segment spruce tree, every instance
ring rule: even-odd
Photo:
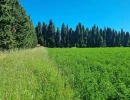
[[[56,47],[60,47],[60,32],[59,28],[57,28],[56,37],[55,36]]]
[[[116,45],[116,40],[117,32],[116,34],[115,30],[113,30],[112,43],[112,47],[115,47]]]
[[[130,46],[129,43],[130,45],[130,36],[129,32],[126,32],[125,36],[124,37],[124,46],[126,47]]]
[[[85,29],[83,37],[84,43],[83,47],[87,47],[88,34],[89,30],[87,27],[86,30]]]
[[[30,21],[30,17],[26,15],[26,13],[24,9],[20,4],[18,0],[0,0],[0,16],[1,14],[0,19],[0,47],[3,49],[21,48],[27,48],[34,47],[36,44],[37,40],[35,30],[31,20]]]
[[[124,46],[124,41],[125,31],[124,33],[123,29],[121,29],[121,45]]]
[[[74,32],[72,28],[70,28],[69,31],[69,47],[73,47],[74,45]]]
[[[67,29],[64,23],[62,24],[61,33],[61,47],[66,47],[67,41],[66,42],[67,38]]]
[[[106,30],[107,32],[106,28],[106,26],[103,31],[103,47],[106,47]]]
[[[81,27],[81,23],[77,23],[79,24],[76,26],[75,34],[76,36],[75,40],[76,38],[76,47],[80,47],[81,35],[81,29],[80,31]]]
[[[11,17],[11,9],[12,9],[10,4],[8,3],[12,3],[10,1],[6,0],[0,0],[0,16],[1,14],[0,19],[0,48],[3,49],[11,49],[15,47],[16,46],[16,42],[14,36],[13,35],[12,24],[14,23],[14,19],[12,15]]]
[[[36,27],[36,31],[37,35],[38,43],[39,44],[43,46],[44,44],[44,40],[42,31],[42,27],[41,22],[38,22],[38,25]]]
[[[54,24],[52,20],[50,20],[49,23],[47,35],[47,47],[55,47],[56,46],[55,41],[55,28]]]
[[[43,45],[46,46],[47,45],[46,42],[47,36],[48,28],[47,24],[43,22],[42,29],[42,34],[44,42]]]
[[[66,29],[66,42],[65,47],[69,47],[69,41],[70,43],[69,38],[69,29],[67,24]]]
[[[91,47],[95,47],[96,45],[96,40],[97,28],[95,24],[94,25],[92,28],[91,38],[91,42],[89,43],[91,43]]]

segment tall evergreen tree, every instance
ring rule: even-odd
[[[16,42],[18,43],[17,47],[23,48],[34,47],[36,43],[36,36],[34,27],[31,20],[30,21],[30,16],[27,16],[25,11],[24,9],[20,4],[18,0],[8,0],[13,2],[11,3],[13,4],[11,4],[13,8],[14,9],[10,11],[12,11],[12,16],[13,16],[15,20],[16,21],[12,23],[13,29],[17,30],[16,31],[15,34],[16,38]]]
[[[84,32],[84,27],[81,23],[80,30],[80,35],[79,46],[82,47],[84,46],[84,42],[83,38]]]
[[[126,32],[126,33],[124,37],[124,46],[126,47],[130,46],[130,36],[129,32]]]
[[[50,18],[48,29],[47,36],[47,47],[55,47],[56,46],[55,41],[55,27],[53,22]]]
[[[76,38],[76,47],[82,47],[83,43],[84,43],[83,40],[83,27],[81,23],[78,23],[77,27],[76,25],[76,32],[75,30]]]
[[[12,15],[11,17],[11,12],[10,8],[11,10],[11,5],[7,3],[12,3],[10,1],[4,0],[0,0],[0,16],[1,14],[0,21],[0,48],[5,49],[11,49],[15,47],[16,45],[15,38],[13,36],[12,27],[11,23],[12,25],[15,21],[13,17]]]
[[[66,42],[67,38],[67,29],[64,23],[62,24],[61,33],[61,47],[66,47],[67,41]]]
[[[112,47],[115,47],[116,45],[116,40],[117,32],[116,34],[115,30],[113,30],[112,43]]]
[[[121,43],[121,36],[120,32],[118,32],[116,38],[116,46],[119,47],[120,47]]]
[[[59,28],[57,28],[56,37],[55,36],[56,47],[60,47],[60,32]]]
[[[44,41],[44,44],[42,45],[46,46],[47,44],[46,45],[47,36],[48,28],[47,24],[43,22],[42,29],[42,36],[44,37],[42,37]]]
[[[112,35],[112,29],[111,28],[107,28],[106,35],[106,45],[107,47],[111,47]]]
[[[69,29],[67,24],[66,29],[66,42],[65,46],[68,47],[69,47],[69,41],[70,43],[69,38]]]
[[[44,38],[42,32],[42,26],[41,22],[38,22],[38,25],[36,26],[36,30],[38,42],[38,44],[43,45],[44,45]]]
[[[89,30],[87,27],[86,30],[85,29],[83,37],[84,43],[83,47],[87,47],[88,34]]]
[[[106,47],[106,30],[107,32],[106,28],[106,26],[103,31],[103,47]]]
[[[97,28],[95,24],[92,28],[91,39],[91,47],[95,47],[96,45],[96,40]]]
[[[32,20],[31,22],[30,17],[26,15],[26,13],[24,9],[20,4],[18,0],[0,0],[0,16],[1,14],[0,21],[0,39],[1,37],[0,43],[0,47],[3,49],[9,49],[17,47],[20,48],[27,48],[34,47],[36,45],[37,41],[37,40],[34,27],[33,28]]]
[[[124,41],[125,31],[124,33],[123,29],[121,29],[121,45],[124,46]]]
[[[75,41],[75,32],[71,27],[69,30],[69,41],[70,41],[69,45],[70,47],[74,47],[76,42]]]
[[[96,30],[95,42],[95,47],[100,47],[102,44],[102,38],[100,34],[99,28],[98,27],[96,28],[97,32]]]
[[[92,47],[91,40],[92,40],[91,37],[92,33],[91,35],[92,31],[91,28],[88,32],[87,45],[87,47]]]

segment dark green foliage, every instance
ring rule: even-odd
[[[37,37],[38,43],[38,44],[43,45],[44,45],[44,38],[42,32],[42,26],[40,22],[38,22],[38,24],[36,28]]]
[[[67,40],[66,42],[67,38],[67,28],[63,22],[61,30],[61,47],[67,47]]]
[[[83,38],[84,32],[84,26],[81,25],[83,24],[79,23],[76,28],[75,34],[76,36],[76,46],[79,47],[83,47],[84,42]]]
[[[53,23],[51,19],[48,27],[47,24],[43,23],[43,25],[44,26],[40,26],[40,32],[41,34],[41,29],[42,31],[42,37],[44,42],[44,46],[51,47],[77,47],[81,48],[88,47],[123,47],[129,47],[130,45],[130,36],[129,32],[124,32],[122,28],[121,31],[117,32],[117,31],[108,27],[103,29],[102,29],[95,25],[90,29],[86,28],[80,23],[77,25],[75,30],[72,30],[74,29],[68,27],[68,24],[67,26],[63,23],[61,27],[61,33],[58,27],[56,34],[55,32],[55,28]],[[39,34],[38,30],[37,32],[37,26],[36,29],[37,34]],[[41,28],[42,27],[42,29]]]
[[[43,45],[46,46],[46,40],[47,36],[48,28],[47,24],[43,22],[42,30],[42,34],[44,41]]]
[[[56,37],[55,36],[56,47],[60,47],[60,32],[59,28],[57,28]]]
[[[27,48],[34,47],[36,45],[37,41],[35,30],[29,16],[27,16],[23,7],[22,8],[18,0],[0,0],[0,48],[5,49],[22,48]]]
[[[13,36],[12,27],[11,25],[14,21],[14,19],[11,15],[11,6],[8,4],[9,2],[10,1],[2,0],[0,2],[0,48],[5,49],[11,49],[15,47],[15,41]]]
[[[124,37],[124,45],[125,47],[130,46],[130,37],[129,32],[126,32],[125,36]]]
[[[54,24],[52,20],[50,20],[49,23],[47,34],[47,47],[55,47],[56,46],[55,41],[55,28]]]
[[[5,27],[4,25],[4,30],[0,30],[0,47],[3,49],[11,49],[15,47],[16,46],[16,42],[14,38],[12,33],[11,32],[11,26],[10,25],[6,25]]]
[[[71,27],[69,30],[69,34],[68,32],[69,36],[69,44],[68,42],[69,46],[70,47],[74,47],[74,42],[75,44],[74,38],[74,34],[75,36],[73,29]]]

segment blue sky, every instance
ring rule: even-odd
[[[76,29],[75,28],[79,21],[80,22],[86,27],[88,27],[90,28],[95,24],[100,28],[108,27],[116,29],[118,32],[122,27],[124,30],[125,31],[129,31],[130,33],[130,0],[20,0],[21,5],[24,7],[28,15],[30,15],[35,27],[37,25],[38,21],[42,22],[46,22],[48,24],[50,19],[52,19],[56,27],[62,28],[61,27],[61,26],[63,22],[66,24],[67,24],[74,29]]]

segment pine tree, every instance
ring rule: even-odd
[[[18,0],[0,0],[0,16],[1,14],[0,21],[0,39],[1,37],[0,43],[0,47],[4,49],[11,49],[16,47],[19,48],[28,48],[33,47],[35,46],[37,41],[34,27],[31,20],[30,21],[30,17],[26,15],[26,13],[24,9],[20,4]]]
[[[34,47],[36,43],[36,36],[34,27],[31,20],[30,21],[30,16],[27,16],[25,11],[23,7],[22,7],[18,1],[19,0],[12,0],[13,3],[11,4],[13,5],[12,16],[14,16],[15,21],[16,22],[12,24],[13,28],[14,29],[16,30],[15,34],[16,38],[16,42],[18,43],[17,47],[23,48],[27,48]]]
[[[124,33],[123,29],[121,29],[121,45],[124,46],[124,41],[125,31]]]
[[[69,47],[74,47],[75,45],[75,33],[73,29],[71,27],[69,30]]]
[[[96,40],[97,28],[95,24],[92,28],[91,39],[91,47],[96,47]]]
[[[70,43],[69,38],[69,29],[67,24],[66,29],[66,42],[65,47],[69,47],[69,41]]]
[[[125,36],[124,37],[124,46],[126,47],[130,46],[129,44],[130,42],[130,36],[129,32],[126,32]]]
[[[121,43],[121,36],[120,32],[118,32],[116,38],[116,46],[119,47],[120,47]]]
[[[84,34],[84,27],[81,23],[80,30],[80,37],[79,46],[82,48],[84,44],[83,36]]]
[[[100,47],[104,47],[103,35],[103,31],[100,27]]]
[[[36,26],[36,30],[38,42],[38,44],[43,45],[44,45],[44,41],[43,37],[42,28],[41,22],[38,22],[38,25]]]
[[[102,38],[100,34],[100,32],[98,27],[97,25],[96,31],[97,29],[95,39],[95,47],[100,47],[102,44]]]
[[[47,24],[43,22],[42,29],[42,34],[44,42],[43,45],[46,46],[47,44],[46,45],[47,36],[48,28]]]
[[[49,23],[47,35],[47,47],[55,47],[56,46],[55,41],[55,28],[54,24],[52,20],[50,20]]]
[[[107,32],[106,28],[106,26],[103,31],[103,47],[106,47],[106,30]]]
[[[15,47],[16,45],[15,38],[13,37],[12,26],[11,25],[14,21],[14,19],[11,15],[11,9],[10,11],[11,7],[8,3],[11,3],[9,1],[5,0],[0,0],[0,16],[1,14],[0,21],[0,48],[5,49],[11,49]]]
[[[112,36],[112,29],[111,28],[107,28],[106,35],[106,45],[107,47],[111,47],[112,45],[111,46]]]
[[[73,32],[72,28],[70,28],[68,33],[69,35],[69,44],[68,42],[70,48],[71,47],[73,46]]]
[[[56,43],[56,47],[60,47],[60,31],[58,27],[57,30],[55,39]]]
[[[85,29],[83,37],[84,43],[83,47],[87,47],[88,34],[89,30],[87,27],[86,30]]]
[[[66,42],[67,38],[67,29],[64,23],[62,24],[61,33],[61,47],[66,47],[67,41]]]
[[[91,38],[92,32],[91,28],[88,32],[87,45],[87,47],[92,47],[91,41],[92,39]]]
[[[81,41],[82,37],[81,28],[82,27],[81,23],[78,23],[78,26],[77,24],[75,32],[76,38],[76,47],[80,47],[81,45]]]
[[[116,45],[116,40],[117,32],[116,34],[115,30],[113,30],[112,43],[112,47],[115,47]]]

